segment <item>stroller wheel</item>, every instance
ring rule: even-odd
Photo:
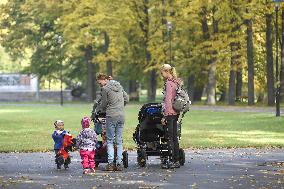
[[[127,151],[125,151],[122,153],[123,157],[123,162],[124,168],[127,168],[128,166],[128,155]]]
[[[140,167],[145,167],[146,166],[146,162],[147,156],[146,151],[142,149],[143,150],[137,150],[137,156],[138,154],[137,159],[137,161]]]
[[[179,162],[181,166],[183,166],[185,162],[185,153],[183,149],[181,147],[179,150]]]

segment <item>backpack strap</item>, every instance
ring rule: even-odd
[[[179,131],[178,136],[179,134],[179,141],[181,138],[181,131],[182,123],[184,116],[186,112],[182,112],[180,120],[178,121]]]

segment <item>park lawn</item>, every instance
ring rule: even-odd
[[[284,147],[284,117],[277,118],[271,113],[245,113],[206,111],[190,111],[184,119],[182,130],[182,136],[180,144],[184,148],[220,148],[227,147],[231,148],[240,147],[269,147],[271,146]],[[66,105],[62,107],[55,105],[39,105],[17,106],[10,105],[8,106],[1,106],[0,111],[0,152],[8,152],[43,151],[52,150],[53,146],[53,142],[51,136],[54,128],[53,123],[55,119],[61,119],[65,121],[65,129],[69,131],[75,137],[81,128],[80,123],[81,118],[86,115],[90,115],[91,104],[74,104],[72,105]],[[137,115],[141,105],[137,104],[131,104],[126,107],[126,123],[124,131],[124,147],[130,149],[135,148],[135,144],[131,138],[137,124]]]

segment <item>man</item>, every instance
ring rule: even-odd
[[[127,94],[124,90],[120,83],[114,80],[109,80],[109,76],[102,74],[98,74],[96,78],[97,83],[102,87],[101,92],[101,98],[97,108],[102,111],[106,113],[106,127],[108,159],[108,164],[106,167],[106,171],[115,171],[113,170],[121,171],[123,168],[123,164],[122,160],[123,158],[122,153],[123,149],[122,142],[122,136],[123,128],[125,120],[124,109],[125,104],[130,100]],[[114,154],[114,145],[112,144],[116,141],[117,150],[117,154],[116,165],[114,162],[115,159]]]

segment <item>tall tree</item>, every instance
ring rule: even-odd
[[[247,27],[247,50],[248,68],[248,105],[253,105],[254,103],[254,68],[253,51],[253,36],[252,25],[252,21],[253,20],[249,19],[246,21]]]
[[[268,105],[270,106],[274,105],[275,101],[275,96],[274,79],[274,75],[273,56],[273,39],[272,35],[273,31],[272,20],[273,19],[272,14],[267,14],[265,15],[266,21],[266,73],[267,89],[268,101]]]
[[[98,3],[91,0],[83,1],[78,2],[74,0],[63,3],[65,14],[61,18],[59,25],[61,29],[66,40],[66,46],[70,49],[69,57],[78,57],[83,55],[85,60],[85,65],[87,73],[86,75],[87,101],[92,102],[95,97],[95,77],[96,67],[94,61],[94,57],[96,53],[104,47],[103,41],[104,37],[103,32],[98,30],[97,27],[95,20],[98,12]]]
[[[211,59],[207,62],[209,63],[208,74],[207,92],[207,102],[205,102],[209,105],[215,105],[216,103],[216,74],[217,60],[216,56],[217,54],[217,50],[215,50],[212,52],[212,56]],[[213,35],[218,33],[218,22],[214,16],[215,12],[216,12],[216,7],[214,6],[212,11],[213,13],[212,12],[213,31]]]
[[[279,92],[280,98],[280,102],[284,102],[284,42],[283,44],[284,40],[284,10],[282,9],[282,37],[281,51],[281,55],[280,72],[280,78],[279,76],[280,88]]]

